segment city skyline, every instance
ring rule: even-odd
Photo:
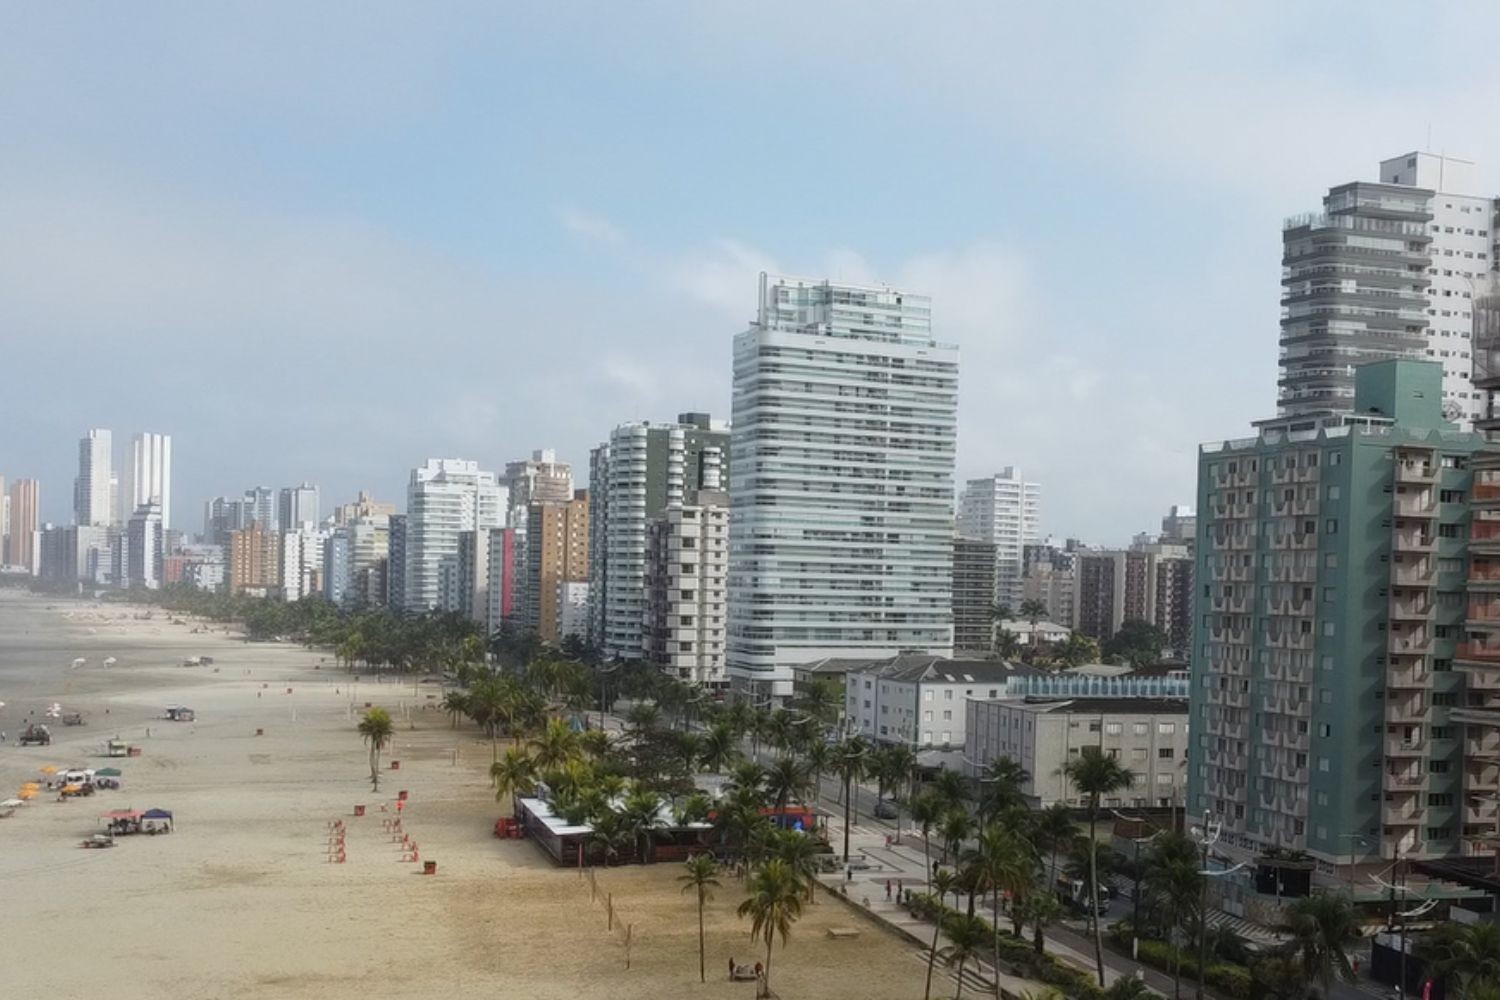
[[[728,412],[730,338],[752,317],[757,270],[880,280],[934,297],[935,319],[964,352],[959,480],[1018,464],[1049,490],[1044,529],[1122,540],[1191,495],[1196,442],[1261,419],[1277,365],[1280,219],[1314,206],[1330,185],[1375,177],[1378,161],[1426,145],[1500,169],[1500,141],[1473,128],[1496,95],[1482,68],[1436,57],[1443,33],[1482,31],[1495,13],[1401,12],[1351,26],[1334,11],[1303,11],[1292,26],[1260,11],[1226,24],[1195,10],[1105,11],[1083,42],[1059,11],[932,11],[918,25],[877,3],[859,20],[797,10],[809,34],[844,38],[836,60],[793,37],[748,44],[723,14],[601,11],[587,33],[568,13],[522,13],[506,22],[451,6],[411,18],[378,15],[333,46],[344,19],[315,11],[230,15],[100,12],[52,47],[64,11],[24,10],[0,45],[17,85],[0,97],[13,147],[0,241],[10,363],[48,372],[94,351],[120,354],[112,365],[85,366],[69,394],[23,379],[7,400],[29,432],[6,443],[5,474],[41,480],[45,520],[64,521],[72,471],[63,444],[91,425],[173,432],[178,516],[237,483],[318,481],[329,496],[400,495],[404,470],[429,455],[466,455],[494,469],[544,441],[579,467],[604,427],[681,411]],[[788,138],[813,156],[744,158],[742,128],[776,100],[802,102]],[[826,129],[830,114],[853,130],[899,119],[921,140],[871,158]],[[1397,83],[1351,55],[1399,43],[1433,72]],[[701,87],[665,88],[644,54],[666,43]],[[126,65],[118,40],[141,33],[174,40],[150,66]],[[1019,31],[1039,39],[1003,68],[980,41]],[[422,344],[418,368],[443,393],[420,402],[400,391]],[[1351,49],[1333,56],[1303,41],[1337,26]],[[1086,54],[1066,69],[1039,59],[1052,42]],[[276,122],[247,158],[239,122]],[[896,40],[902,32],[929,57],[915,75]],[[562,77],[548,54],[565,45],[584,69]],[[1089,478],[1109,478],[1118,503],[1092,504]],[[903,203],[900,224],[867,208],[884,197]],[[752,69],[770,58],[781,68],[774,84]],[[1322,113],[1303,115],[1305,93],[1316,87]],[[1164,51],[1216,53],[1212,60],[1163,58]],[[288,27],[309,43],[281,52]],[[543,435],[533,429],[538,412],[557,414]],[[311,364],[284,364],[304,344]],[[272,50],[281,72],[257,72]],[[1088,431],[1108,411],[1110,434]]]

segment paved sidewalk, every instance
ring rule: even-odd
[[[886,832],[853,823],[850,838],[850,855],[855,867],[851,881],[843,870],[819,879],[830,891],[846,895],[849,902],[926,948],[931,946],[932,923],[914,917],[898,903],[897,881],[907,890],[925,892],[927,866],[920,836],[904,835],[902,843],[886,844]],[[1046,952],[1091,975],[1094,968],[1091,940],[1060,925],[1047,929]],[[1135,975],[1137,964],[1121,956],[1105,953],[1105,978],[1110,984],[1121,977]],[[1029,991],[1040,993],[1046,985],[1001,972],[1001,988],[1019,997]],[[1171,979],[1146,968],[1146,984],[1164,995],[1171,995]],[[842,842],[842,816],[829,819],[828,834],[837,851]],[[984,961],[984,987],[992,992],[994,982],[989,961]],[[990,908],[981,900],[975,911],[989,920]],[[886,899],[886,881],[892,884],[891,899]],[[939,948],[947,941],[940,935]],[[1002,927],[1007,918],[1002,914]]]

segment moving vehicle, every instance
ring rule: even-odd
[[[94,834],[81,842],[82,847],[88,849],[94,849],[111,848],[115,846],[114,838],[110,835],[106,834]]]
[[[1059,900],[1078,913],[1087,913],[1087,892],[1084,880],[1059,875],[1056,882],[1055,891]],[[1109,885],[1100,885],[1096,895],[1096,914],[1103,917],[1108,911],[1114,895]]]
[[[30,724],[20,733],[19,742],[21,746],[39,745],[44,746],[50,745],[52,741],[52,736],[48,727],[41,724]]]
[[[65,713],[61,718],[62,723],[66,726],[81,726],[85,724],[82,714],[77,712]]]

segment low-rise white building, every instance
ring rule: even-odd
[[[1006,620],[999,623],[999,627],[1016,636],[1018,643],[1022,646],[1060,642],[1069,638],[1072,633],[1069,628],[1050,621],[1040,620],[1033,624],[1026,620]]]
[[[904,742],[918,748],[962,748],[965,744],[966,700],[1005,698],[1012,679],[1040,673],[1035,667],[998,661],[956,660],[916,653],[871,662],[864,668],[850,670],[846,676],[846,716],[850,729],[866,738],[887,743]]]
[[[990,700],[969,700],[964,756],[971,773],[978,773],[999,757],[1017,761],[1030,775],[1022,790],[1033,807],[1045,807],[1061,801],[1073,807],[1086,804],[1063,772],[1065,763],[1078,757],[1086,747],[1098,747],[1134,774],[1133,785],[1102,800],[1105,807],[1168,807],[1183,804],[1187,778],[1188,702],[1179,698],[1102,698]]]

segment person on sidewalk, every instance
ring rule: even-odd
[[[885,883],[885,897],[887,901],[890,901],[892,897],[892,891],[893,887],[891,879],[887,879]]]

